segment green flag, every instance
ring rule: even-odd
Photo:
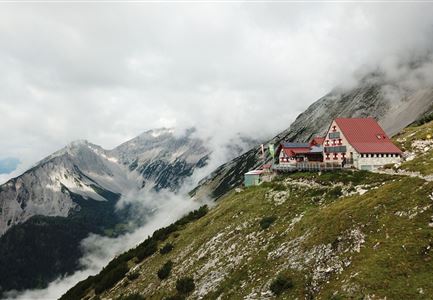
[[[269,152],[272,157],[273,158],[274,158],[275,152],[274,146],[273,144],[269,144]]]

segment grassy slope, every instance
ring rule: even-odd
[[[429,197],[433,191],[433,183],[427,183],[418,178],[396,177],[366,173],[355,173],[352,179],[369,191],[363,195],[357,195],[338,197],[339,189],[334,187],[336,182],[344,181],[343,193],[352,189],[346,174],[314,176],[315,187],[303,186],[304,179],[287,178],[282,181],[231,194],[221,200],[220,204],[207,215],[169,238],[176,248],[166,256],[156,253],[138,266],[140,277],[131,281],[125,278],[105,296],[116,297],[136,291],[152,299],[158,299],[175,294],[175,279],[188,275],[194,277],[197,287],[192,297],[203,296],[207,298],[240,299],[249,296],[256,299],[270,296],[269,285],[280,271],[293,278],[294,287],[280,298],[305,298],[314,297],[326,299],[331,297],[356,298],[375,295],[379,297],[400,298],[433,296],[433,264],[429,246],[433,244],[433,230],[428,226],[432,213],[433,200]],[[160,281],[155,273],[169,259],[174,260],[173,272],[167,280]],[[276,222],[268,229],[262,230],[259,225],[261,218],[270,215],[277,216]],[[308,178],[312,174],[296,174]],[[130,267],[134,267],[134,262],[130,261]]]
[[[281,272],[292,279],[294,287],[280,295],[280,299],[358,299],[362,298],[383,299],[433,299],[433,227],[433,183],[417,178],[360,172],[322,173],[297,173],[258,187],[249,188],[239,193],[233,192],[221,199],[216,207],[205,216],[170,235],[167,241],[158,243],[159,248],[167,242],[174,243],[174,250],[164,255],[156,253],[137,264],[135,259],[129,260],[130,273],[138,272],[139,276],[135,279],[123,278],[111,289],[102,293],[99,297],[116,299],[132,293],[138,293],[149,299],[161,299],[175,294],[175,279],[187,276],[194,277],[196,288],[189,298],[222,299],[265,299],[274,297],[269,290],[270,283]],[[411,134],[415,131],[422,135],[433,127],[432,123],[420,127],[407,129],[399,138],[405,137],[409,148],[417,137]],[[155,274],[168,259],[174,262],[173,269],[168,279],[161,281]],[[261,230],[259,223],[264,216],[275,216],[276,220],[269,229]],[[87,297],[95,299],[93,291],[87,290]]]

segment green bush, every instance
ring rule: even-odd
[[[147,243],[143,243],[145,244],[141,247],[140,248],[141,244],[137,249],[137,252],[136,257],[137,257],[139,261],[141,261],[145,258],[150,256],[156,252],[157,250],[157,242],[152,239]]]
[[[127,276],[127,278],[131,281],[137,279],[139,276],[140,275],[139,272],[135,271],[137,272],[129,273]]]
[[[168,243],[164,245],[160,250],[160,254],[166,254],[170,252],[174,249],[174,246],[170,243]]]
[[[280,295],[281,294],[285,291],[293,287],[293,283],[292,283],[291,279],[283,275],[279,275],[275,280],[273,280],[270,286],[270,290],[276,295]]]
[[[336,187],[332,189],[328,192],[328,195],[333,198],[337,198],[343,195],[342,190],[342,188],[340,187]]]
[[[285,191],[288,189],[282,184],[274,184],[273,189],[275,191]]]
[[[126,263],[123,263],[106,273],[99,281],[95,286],[95,294],[99,294],[108,289],[114,286],[119,280],[123,278],[128,271],[129,270]]]
[[[196,210],[195,210],[191,212],[190,213],[174,223],[174,224],[178,226],[187,224],[195,220],[199,219],[204,216],[208,213],[208,209],[207,205],[205,205]]]
[[[176,284],[176,288],[179,293],[182,294],[187,294],[191,292],[195,289],[195,284],[193,278],[187,277],[183,278],[181,278],[177,280]]]
[[[263,230],[268,228],[273,224],[276,219],[276,217],[274,216],[269,216],[262,218],[260,222],[260,226]]]
[[[159,279],[162,280],[167,278],[170,274],[173,264],[174,263],[170,260],[169,260],[158,270],[157,274]]]

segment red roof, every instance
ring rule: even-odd
[[[373,153],[396,154],[400,154],[403,152],[396,146],[395,146],[375,119],[371,118],[337,118],[335,121],[345,137],[352,146],[360,153]]]
[[[310,144],[313,145],[323,145],[325,138],[323,137],[315,137],[311,140]]]
[[[310,152],[310,148],[285,148],[281,149],[283,150],[286,155],[286,156],[291,157],[295,156],[297,154],[305,154]]]

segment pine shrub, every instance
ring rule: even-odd
[[[127,276],[127,278],[131,281],[132,281],[138,278],[139,276],[139,272],[131,272],[133,273],[129,273]]]
[[[174,246],[170,243],[168,243],[164,245],[160,250],[160,254],[166,254],[170,252],[174,249]]]
[[[177,280],[176,284],[176,288],[179,293],[182,294],[188,294],[192,292],[195,288],[195,284],[193,278],[189,277],[185,277]]]
[[[281,294],[285,291],[293,287],[293,283],[292,283],[291,279],[283,275],[279,275],[275,280],[273,280],[270,286],[270,290],[277,296]]]
[[[122,263],[105,274],[95,286],[95,294],[99,294],[108,289],[114,286],[119,280],[123,278],[128,271],[129,270],[126,263]]]
[[[264,230],[268,228],[273,224],[276,219],[276,217],[274,216],[269,216],[262,218],[260,222],[260,228]]]
[[[157,250],[157,243],[155,240],[151,239],[145,244],[141,245],[137,248],[137,252],[136,257],[137,257],[139,261],[141,261],[145,258],[150,256],[156,252]]]
[[[169,260],[158,270],[157,274],[159,279],[162,280],[167,278],[170,274],[173,264],[174,263],[170,260]]]

